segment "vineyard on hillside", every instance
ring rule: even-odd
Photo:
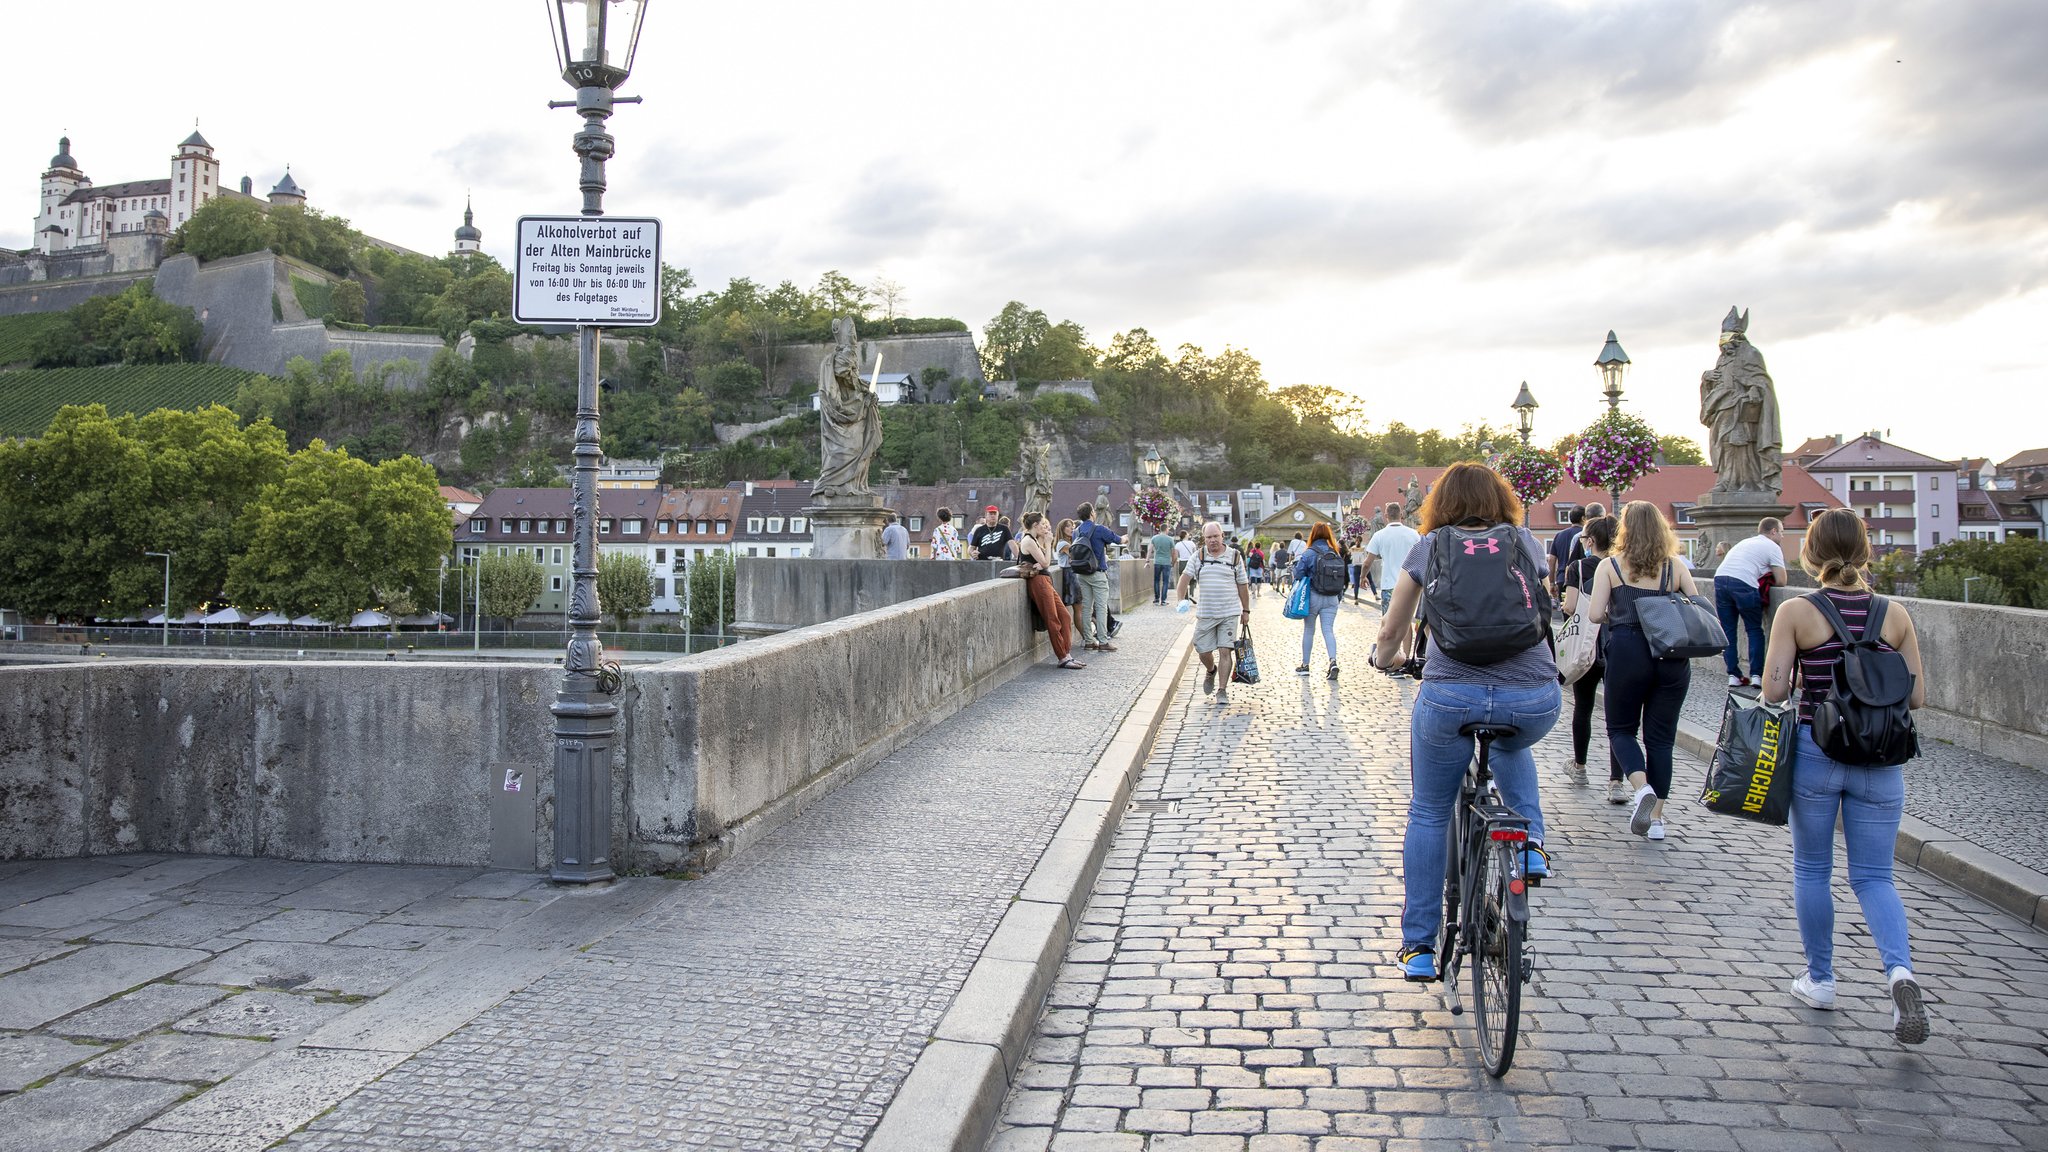
[[[231,405],[240,384],[258,374],[216,364],[171,364],[25,370],[0,373],[0,436],[39,436],[63,405],[104,404],[111,414],[144,413],[160,408],[195,410],[213,404]]]
[[[64,312],[52,313],[37,313],[0,317],[0,367],[15,364],[25,364],[31,359],[37,338],[45,331],[66,324],[68,317]]]

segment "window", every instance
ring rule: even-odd
[[[668,595],[667,588],[668,582],[666,578],[657,577],[654,581],[654,596],[657,598],[664,598]]]
[[[500,520],[500,532],[504,534],[512,534],[513,530],[513,521],[508,518]]]
[[[670,534],[672,526],[672,522],[667,520],[660,520],[658,524],[657,534],[664,535]]]
[[[792,517],[790,520],[790,532],[800,534],[805,531],[805,518],[801,517]]]
[[[709,523],[704,520],[697,520],[695,524],[695,531],[699,534],[704,534],[710,532]],[[724,530],[721,524],[720,532]]]
[[[1941,544],[1941,532],[1937,530],[1932,532],[1932,544],[1937,545]]]
[[[1687,502],[1673,502],[1673,506],[1675,524],[1694,524],[1690,514],[1695,505]]]
[[[923,518],[920,516],[912,516],[909,520],[909,530],[914,532],[923,530]]]
[[[483,518],[472,518],[469,522],[469,527],[472,532],[483,532],[488,530],[488,520]]]
[[[548,534],[551,526],[551,521],[544,519],[537,522],[537,532],[540,534]]]
[[[1560,526],[1569,526],[1571,513],[1578,507],[1575,503],[1559,502],[1554,505],[1556,517],[1556,523]]]
[[[768,546],[766,549],[766,556],[773,559],[777,554],[777,550],[775,546]]]
[[[562,576],[558,575],[550,576],[550,591],[559,592],[562,590],[563,582]]]
[[[599,534],[610,534],[613,526],[613,521],[609,518],[604,518],[599,521]]]
[[[766,531],[772,534],[778,534],[782,532],[783,526],[783,519],[780,517],[771,517],[767,518]]]
[[[559,547],[552,548],[552,564],[559,566],[563,561],[563,549]]]
[[[723,536],[729,532],[730,521],[723,519],[716,521],[716,533]]]
[[[1930,490],[1938,491],[1940,487],[1940,479],[1939,475],[1934,475],[1929,477],[1930,485]]]
[[[763,528],[763,519],[759,517],[749,517],[747,520],[747,531],[751,534],[757,534],[761,532]],[[751,549],[749,554],[752,554]]]
[[[757,549],[753,546],[747,546],[745,554],[750,557],[753,557],[757,555]]]
[[[1941,514],[1940,509],[1941,505],[1937,504],[1929,504],[1929,514],[1930,518],[1939,518]]]
[[[642,533],[644,521],[638,518],[624,520],[623,525],[624,534],[637,535]]]
[[[908,549],[908,556],[911,558],[920,558],[921,551],[918,545],[911,545]]]
[[[519,520],[519,530],[520,534],[529,534],[532,524],[531,520],[525,519]]]
[[[559,535],[567,532],[567,519],[557,519],[555,522],[555,530]]]
[[[177,195],[177,200],[182,203],[186,197],[186,193],[182,190],[180,190]]]
[[[1826,490],[1833,491],[1833,477],[1829,476],[1821,477],[1823,486]]]

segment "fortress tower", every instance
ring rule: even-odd
[[[173,230],[182,225],[202,204],[220,194],[219,171],[220,166],[212,147],[196,129],[180,144],[178,153],[173,157],[170,186],[169,225]]]

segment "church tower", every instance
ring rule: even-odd
[[[473,212],[469,201],[466,197],[465,209],[462,226],[456,229],[454,234],[455,244],[452,255],[465,256],[481,252],[481,233],[473,224]]]
[[[180,144],[178,153],[174,156],[170,192],[169,227],[175,231],[202,205],[220,194],[219,173],[220,166],[212,147],[196,129]]]
[[[64,201],[82,187],[91,187],[91,182],[78,167],[70,152],[69,137],[60,137],[58,150],[41,180],[39,214],[35,226],[34,247],[45,255],[71,247],[78,241],[77,219],[64,219]]]

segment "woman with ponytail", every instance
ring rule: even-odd
[[[1653,657],[1636,615],[1636,601],[1672,589],[1698,595],[1687,566],[1673,562],[1679,551],[1678,539],[1656,504],[1631,500],[1623,509],[1613,555],[1597,568],[1586,619],[1605,626],[1605,725],[1611,752],[1633,788],[1630,830],[1655,842],[1665,839],[1664,808],[1670,789],[1679,719],[1690,682],[1690,663],[1685,660],[1664,660]]]
[[[1900,1043],[1919,1044],[1930,1034],[1922,993],[1912,972],[1906,915],[1893,880],[1893,856],[1905,795],[1903,767],[1850,766],[1831,759],[1813,740],[1812,707],[1826,697],[1840,669],[1844,650],[1834,626],[1808,596],[1786,600],[1777,609],[1766,654],[1763,699],[1776,704],[1791,698],[1795,668],[1802,683],[1793,766],[1794,791],[1790,818],[1794,903],[1807,965],[1792,985],[1791,994],[1812,1008],[1834,1009],[1837,987],[1832,959],[1834,903],[1830,887],[1836,826],[1840,823],[1847,852],[1849,878],[1889,984],[1895,1037]],[[1825,510],[1810,522],[1800,562],[1838,613],[1852,639],[1863,640],[1874,609],[1882,611],[1878,648],[1899,653],[1915,680],[1908,703],[1914,710],[1925,705],[1925,682],[1915,626],[1903,605],[1875,596],[1864,575],[1872,554],[1862,518],[1844,507]]]

